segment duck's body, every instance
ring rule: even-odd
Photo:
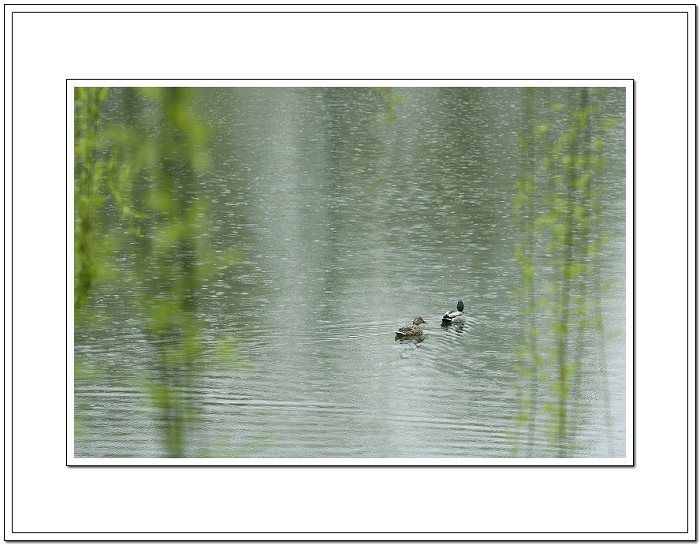
[[[420,324],[427,323],[420,317],[416,317],[412,323],[402,327],[395,331],[396,335],[403,336],[416,336],[422,334],[423,330],[421,329]]]
[[[445,313],[442,317],[442,324],[459,323],[463,323],[466,321],[466,317],[463,312],[464,308],[464,304],[462,300],[459,300],[457,304],[457,310],[453,311],[449,311]]]

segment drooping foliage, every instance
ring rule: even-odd
[[[580,367],[592,338],[596,338],[600,356],[605,354],[601,301],[605,287],[600,276],[600,254],[608,238],[604,230],[602,205],[606,190],[603,131],[615,125],[617,120],[605,117],[596,89],[569,89],[566,104],[549,101],[548,110],[538,108],[534,89],[524,89],[527,130],[521,136],[521,173],[516,185],[514,211],[520,224],[521,238],[514,251],[522,276],[522,288],[518,296],[521,306],[521,337],[517,352],[518,371],[522,380],[516,388],[520,401],[514,445],[514,455],[530,455],[535,448],[535,429],[540,423],[548,427],[550,443],[556,446],[561,457],[574,453],[576,417],[572,393],[579,387]]]

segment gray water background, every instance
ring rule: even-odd
[[[210,129],[210,168],[200,175],[196,194],[210,203],[206,235],[215,249],[238,248],[241,261],[202,290],[197,305],[212,359],[190,393],[198,400],[199,413],[188,431],[187,456],[266,458],[494,458],[511,456],[518,403],[515,388],[522,379],[515,370],[520,321],[518,291],[522,279],[513,248],[520,235],[513,211],[514,186],[519,174],[519,138],[527,124],[522,88],[397,88],[394,121],[388,120],[382,94],[372,89],[199,88],[196,111]],[[93,293],[90,323],[75,330],[75,354],[92,372],[89,380],[75,380],[75,405],[80,431],[75,438],[76,457],[165,457],[157,411],[148,401],[141,377],[155,354],[141,317],[128,302],[139,295],[140,286],[105,286]],[[605,89],[598,100],[622,123],[606,135],[604,226],[611,238],[602,255],[601,279],[611,281],[603,306],[605,362],[598,346],[583,363],[576,397],[576,457],[624,457],[626,428],[625,277],[625,89]],[[471,321],[464,328],[441,327],[440,315],[454,306],[462,298]],[[392,332],[417,316],[428,321],[419,340],[397,341]],[[543,423],[539,427],[531,456],[557,456]],[[121,114],[118,90],[105,106],[105,123],[119,122]],[[566,91],[535,90],[542,108]],[[224,338],[231,347],[223,365],[217,347]]]

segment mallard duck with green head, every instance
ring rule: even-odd
[[[395,331],[396,335],[401,336],[417,336],[423,333],[422,327],[421,329],[420,324],[427,323],[420,317],[416,317],[412,323],[402,327]]]
[[[457,310],[449,311],[445,313],[442,317],[442,324],[444,325],[454,323],[463,323],[466,321],[466,317],[463,312],[464,308],[464,304],[462,300],[459,300],[457,304]]]

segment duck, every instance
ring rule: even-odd
[[[422,334],[423,330],[421,329],[420,324],[426,323],[422,317],[416,317],[411,324],[402,327],[395,331],[396,335],[401,336],[416,336]]]
[[[449,311],[445,313],[442,317],[442,325],[453,323],[463,323],[466,321],[466,317],[463,312],[464,308],[464,304],[462,300],[459,300],[457,304],[457,311]]]

